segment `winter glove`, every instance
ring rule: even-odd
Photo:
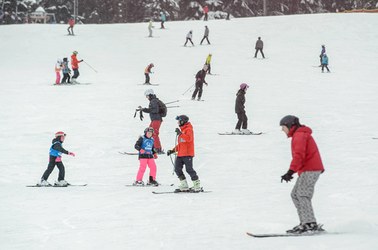
[[[157,159],[158,157],[159,156],[155,153],[153,156],[154,159]]]
[[[293,170],[287,170],[289,171],[285,174],[281,176],[281,184],[283,181],[290,182],[293,178],[293,176],[291,176],[295,173],[294,172]]]
[[[85,61],[83,60],[83,59],[79,61],[81,62]]]
[[[208,86],[208,84],[209,83],[205,82],[205,85]]]
[[[175,131],[178,136],[182,134],[181,130],[178,128],[176,128]]]
[[[176,151],[172,150],[168,150],[167,152],[167,156],[168,156],[174,153]]]
[[[69,152],[68,155],[75,157],[75,153],[71,152]]]

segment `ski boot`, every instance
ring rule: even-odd
[[[149,176],[149,183],[148,181],[147,185],[154,186],[159,186],[159,183],[155,180],[154,180],[152,176]]]
[[[318,224],[315,222],[311,222],[309,223],[301,224],[297,226],[296,225],[293,229],[285,231],[288,233],[294,234],[311,233],[323,231],[325,230],[321,228],[322,226],[320,225],[319,227]]]
[[[41,186],[53,186],[48,182],[46,181],[48,180],[41,179],[41,181],[36,185]]]
[[[61,181],[55,181],[54,185],[57,186],[61,187],[65,187],[69,185],[69,183],[68,182],[64,180],[59,180]]]
[[[186,179],[182,179],[184,180],[180,180],[180,185],[179,183],[178,189],[175,190],[175,192],[187,192],[189,191],[189,187]]]
[[[133,186],[144,186],[144,182],[142,181],[135,181],[133,184]]]
[[[193,187],[191,189],[192,192],[201,192],[202,190],[201,186],[200,185],[200,180],[198,179],[196,180],[194,180],[193,183]]]
[[[250,130],[246,129],[242,129],[241,132],[243,134],[247,134],[245,135],[252,134],[252,133]]]
[[[241,134],[243,133],[239,130],[241,129],[236,129],[231,133],[236,134]]]

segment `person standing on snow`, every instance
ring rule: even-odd
[[[323,56],[326,52],[326,50],[325,45],[320,46],[322,47],[321,52],[320,56],[319,54],[320,60],[320,66],[319,67],[323,66],[322,65],[322,60]]]
[[[184,45],[185,47],[188,41],[190,41],[193,47],[194,45],[192,41],[192,37],[193,33],[192,30],[190,30],[186,37],[186,41]]]
[[[256,51],[255,52],[254,58],[257,58],[257,54],[259,50],[260,52],[261,53],[263,58],[265,58],[263,51],[263,49],[264,45],[262,39],[261,41],[261,37],[258,37],[258,40],[256,41],[255,48]]]
[[[330,71],[328,67],[328,57],[326,53],[325,52],[322,56],[321,64],[322,68],[322,73],[324,73],[324,67],[326,68],[328,73],[330,72]]]
[[[200,43],[201,46],[203,42],[205,40],[205,38],[210,46],[210,42],[208,38],[209,36],[209,30],[208,26],[205,26],[204,36],[203,37]]]
[[[155,147],[157,153],[160,154],[164,154],[161,144],[159,136],[159,131],[161,124],[163,120],[160,111],[159,99],[157,98],[152,89],[147,89],[144,94],[149,101],[149,107],[147,108],[142,108],[140,105],[137,109],[143,111],[141,112],[149,113],[151,121],[149,127],[152,127],[154,130],[153,136],[154,142],[154,149]]]
[[[179,128],[176,128],[175,132],[177,133],[178,139],[177,138],[178,143],[172,150],[168,150],[167,153],[168,156],[174,153],[177,153],[177,157],[174,164],[175,172],[179,179],[180,183],[177,191],[186,192],[192,191],[195,192],[200,192],[202,189],[200,185],[200,181],[198,176],[196,172],[193,168],[194,146],[194,136],[193,127],[189,120],[188,116],[184,115],[176,116],[176,120],[178,121]],[[188,183],[184,174],[183,168],[185,164],[186,171],[190,176],[193,183],[193,187],[189,189]]]
[[[247,129],[248,123],[248,119],[246,115],[245,106],[245,96],[246,92],[249,87],[249,85],[245,83],[242,83],[236,95],[235,108],[235,113],[237,114],[238,120],[234,132],[234,134],[249,134],[252,132]],[[242,129],[242,130],[239,129],[243,128]]]
[[[60,59],[58,59],[56,64],[55,65],[56,79],[55,84],[60,84],[60,81],[61,77],[60,72],[62,68],[62,63]]]
[[[59,170],[58,180],[55,183],[55,185],[60,186],[65,186],[69,185],[65,179],[65,169],[61,158],[63,153],[71,156],[75,156],[75,154],[66,150],[62,147],[62,143],[64,142],[66,135],[64,132],[58,131],[60,132],[55,133],[55,137],[52,141],[52,145],[50,149],[49,163],[47,168],[43,175],[39,184],[41,186],[51,186],[51,185],[47,180],[52,172],[56,165]]]
[[[153,65],[155,64],[151,63],[145,68],[144,75],[145,73],[145,83],[143,84],[151,84],[150,82],[150,78],[149,74],[154,73],[151,70],[153,69],[151,68],[155,66]]]
[[[208,15],[209,9],[207,5],[203,7],[204,19],[204,21],[208,21]]]
[[[196,76],[195,89],[192,95],[192,100],[195,100],[198,92],[198,99],[196,100],[200,101],[202,96],[203,86],[204,82],[205,83],[207,87],[208,83],[205,80],[207,68],[207,65],[204,65],[204,66],[201,70],[197,72]]]
[[[324,169],[318,148],[315,141],[312,136],[312,130],[304,125],[301,125],[298,117],[291,115],[287,115],[281,119],[279,124],[282,128],[282,131],[286,134],[288,138],[292,138],[291,143],[292,159],[289,169],[286,174],[281,176],[281,182],[285,181],[288,182],[292,180],[294,173],[298,173],[298,178],[292,190],[291,195],[292,200],[297,210],[299,216],[300,224],[287,232],[300,234],[305,232],[318,231],[325,231],[317,224],[311,201],[314,194],[315,185],[321,173],[323,173]]]
[[[152,29],[154,28],[152,21],[153,20],[150,20],[148,26],[149,36],[147,37],[153,37],[152,33]]]
[[[161,25],[161,29],[165,29],[164,24],[164,23],[166,20],[166,16],[161,10],[160,15]]]
[[[72,17],[70,17],[68,21],[69,26],[67,30],[69,34],[67,35],[74,35],[73,28],[75,24],[75,19]]]
[[[150,168],[149,181],[147,184],[148,185],[158,186],[159,185],[156,179],[156,174],[157,170],[155,160],[153,159],[157,159],[157,155],[154,146],[154,140],[152,137],[154,130],[152,127],[149,127],[144,130],[144,137],[140,136],[138,140],[135,145],[135,149],[139,151],[138,160],[139,158],[140,164],[139,169],[136,177],[136,181],[132,185],[139,186],[144,186],[143,177],[147,166]]]
[[[78,83],[76,80],[79,76],[80,75],[79,70],[79,63],[84,61],[83,60],[78,60],[77,57],[78,52],[76,51],[75,50],[71,56],[71,66],[74,73],[72,77],[72,81],[71,82],[75,84]]]
[[[205,61],[205,65],[207,69],[206,72],[211,75],[211,64],[212,54],[209,54],[206,59]]]
[[[67,82],[68,83],[70,83],[70,73],[71,71],[69,67],[68,66],[68,62],[67,58],[63,58],[62,69],[63,74],[63,78],[61,83],[63,84]]]

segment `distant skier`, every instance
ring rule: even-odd
[[[322,65],[322,58],[324,53],[325,55],[326,51],[325,45],[323,45],[322,44],[321,49],[322,47],[321,52],[319,56],[320,58],[320,63],[319,67],[323,66]]]
[[[55,63],[55,67],[56,79],[55,84],[60,84],[61,75],[60,72],[62,69],[62,61],[59,59],[58,58],[56,65]]]
[[[281,176],[281,182],[284,181],[288,182],[292,180],[294,173],[298,173],[298,178],[291,193],[291,197],[299,216],[300,224],[292,229],[287,231],[289,233],[296,233],[300,234],[310,231],[323,231],[316,221],[311,201],[314,194],[315,185],[321,173],[323,173],[324,169],[318,148],[315,141],[312,136],[312,130],[304,125],[301,125],[298,118],[292,115],[287,115],[281,119],[280,124],[282,127],[282,131],[286,134],[288,138],[292,138],[291,143],[292,158],[290,167],[286,174]]]
[[[73,30],[75,23],[75,19],[72,17],[70,17],[68,21],[69,26],[67,30],[69,34],[67,35],[74,35],[74,31]]]
[[[165,16],[164,12],[161,11],[160,14],[161,25],[161,29],[165,29],[164,24],[165,21],[166,23],[166,14]]]
[[[207,67],[205,64],[204,67],[199,71],[197,73],[195,77],[196,78],[195,83],[195,89],[192,95],[192,100],[195,100],[198,92],[198,99],[196,100],[200,101],[202,96],[203,88],[203,84],[209,85],[208,84],[205,80],[206,75]]]
[[[208,44],[210,45],[210,42],[208,38],[209,36],[209,30],[208,26],[205,26],[204,36],[203,37],[200,43],[201,46],[203,42],[206,38]]]
[[[135,145],[135,149],[139,151],[139,155],[138,160],[139,158],[140,164],[139,169],[136,177],[136,181],[132,185],[140,186],[144,186],[143,178],[147,165],[150,169],[149,180],[147,184],[148,185],[158,186],[159,185],[156,179],[157,167],[154,159],[157,159],[157,155],[154,146],[154,140],[152,137],[154,130],[152,127],[149,127],[144,130],[144,135],[140,137],[137,141]]]
[[[83,60],[78,60],[77,57],[78,52],[76,51],[75,50],[71,56],[71,66],[74,73],[72,77],[72,78],[71,82],[75,84],[79,82],[76,81],[80,74],[79,71],[79,63],[84,61]]]
[[[263,51],[263,49],[264,45],[262,39],[261,41],[261,37],[258,37],[258,40],[256,41],[255,50],[256,50],[255,53],[254,58],[257,58],[257,54],[259,50],[260,52],[261,53],[263,58],[265,58]]]
[[[238,120],[235,129],[233,133],[236,134],[251,134],[251,131],[247,129],[248,125],[248,119],[246,115],[245,106],[245,96],[246,92],[249,87],[249,85],[245,83],[242,83],[236,95],[235,108],[235,113],[237,114]],[[243,128],[242,129],[242,130],[239,129]]]
[[[61,83],[63,84],[66,83],[70,83],[70,73],[71,71],[68,65],[68,61],[67,58],[63,58],[62,69],[63,74],[63,78]]]
[[[62,154],[66,154],[71,156],[75,156],[75,154],[66,150],[62,147],[62,143],[64,142],[66,135],[64,132],[58,131],[60,132],[55,133],[55,137],[52,141],[52,145],[50,148],[49,159],[49,163],[47,168],[43,175],[39,184],[41,186],[50,186],[51,184],[47,181],[55,166],[59,169],[59,172],[58,179],[55,183],[55,185],[60,186],[67,186],[68,184],[66,180],[65,182],[65,169],[62,160]]]
[[[192,41],[192,38],[193,34],[192,30],[190,30],[186,37],[186,41],[184,45],[185,47],[188,41],[190,41],[193,47],[194,45]]]
[[[211,64],[212,54],[209,54],[206,59],[205,61],[205,65],[207,69],[206,72],[209,74],[211,74]]]
[[[325,52],[322,56],[321,67],[322,65],[322,73],[324,72],[324,68],[326,68],[328,73],[330,72],[330,71],[328,67],[328,57],[326,53]]]
[[[153,62],[152,64],[151,62],[145,69],[144,73],[145,75],[145,83],[143,84],[151,84],[150,81],[150,77],[149,75],[154,72],[151,71],[154,66]]]
[[[207,5],[206,4],[203,8],[204,17],[204,21],[208,21],[208,15],[209,9]]]
[[[190,190],[185,176],[183,172],[183,168],[185,164],[186,171],[190,176],[190,177],[193,182],[193,187],[190,189],[197,193],[201,191],[200,181],[196,172],[193,168],[194,146],[194,136],[193,127],[189,120],[188,116],[182,115],[176,117],[179,127],[175,131],[177,135],[177,144],[172,150],[168,150],[167,153],[168,156],[173,153],[177,153],[177,157],[174,164],[175,172],[178,177],[180,181],[179,187],[179,191],[185,192]]]
[[[148,26],[149,36],[147,37],[153,37],[152,33],[153,33],[152,29],[154,28],[152,21],[153,20],[150,20]]]

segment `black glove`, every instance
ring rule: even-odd
[[[294,172],[293,170],[287,170],[289,171],[285,174],[281,176],[281,184],[283,181],[290,182],[293,178],[293,176],[291,176],[295,173]]]
[[[167,150],[167,156],[168,156],[176,151],[172,150]]]
[[[83,60],[83,59],[79,61],[81,62],[85,61]]]
[[[175,131],[177,135],[181,135],[182,133],[180,129],[178,128],[176,128]]]

